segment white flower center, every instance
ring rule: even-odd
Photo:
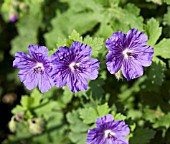
[[[33,68],[35,74],[36,73],[43,72],[45,68],[44,67],[42,63],[37,62],[36,66]]]
[[[104,132],[104,136],[107,138],[112,138],[110,137],[117,135],[115,133],[110,130],[105,130]]]
[[[128,58],[131,54],[131,52],[134,50],[125,49],[122,53],[124,56],[124,58]]]
[[[36,66],[34,67],[37,68],[41,68],[39,69],[44,70],[44,68],[43,64],[38,62]]]
[[[74,62],[70,63],[69,67],[71,70],[72,71],[76,69],[76,67],[78,67],[80,63],[77,63]]]

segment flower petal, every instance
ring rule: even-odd
[[[123,54],[122,53],[120,54],[121,53],[114,54],[112,51],[110,52],[106,55],[106,60],[107,58],[106,62],[107,68],[110,73],[113,74],[117,73],[120,69],[123,63]]]
[[[62,87],[66,85],[68,77],[70,72],[69,72],[68,68],[64,68],[64,65],[62,69],[62,65],[61,67],[55,67],[53,71],[51,76],[54,82],[57,87]]]
[[[79,73],[75,73],[71,72],[69,75],[68,80],[67,78],[67,83],[70,90],[74,93],[79,91],[83,91],[87,89],[88,88],[88,84],[87,80],[83,77],[80,76]]]
[[[29,69],[30,69],[34,67],[36,64],[36,62],[30,58],[30,56],[23,52],[16,52],[15,56],[15,60],[13,62],[13,67],[20,69],[26,69],[24,68]]]
[[[128,80],[134,79],[139,77],[143,75],[143,69],[142,67],[137,60],[136,60],[132,57],[131,59],[131,57],[123,61],[122,70],[122,72],[125,78]]]
[[[37,86],[38,82],[38,78],[37,73],[36,75],[32,69],[29,70],[25,69],[24,70],[20,70],[18,74],[19,79],[20,77],[21,82],[23,82],[27,89],[30,90],[31,90]]]
[[[123,137],[121,137],[117,139],[116,140],[117,143],[115,144],[129,144],[128,139]]]
[[[38,84],[39,88],[42,93],[46,92],[55,85],[54,84],[54,83],[52,79],[48,74],[44,72],[43,74],[39,74],[39,79]]]
[[[79,62],[83,59],[85,58],[89,58],[90,57],[92,52],[92,48],[89,46],[80,42],[77,41],[73,42],[70,48],[71,52],[72,50],[75,56],[75,62]]]
[[[35,54],[40,54],[46,56],[48,55],[48,49],[44,46],[33,45],[29,45],[28,48],[28,50],[32,58],[33,57],[34,59]]]
[[[127,124],[124,124],[126,123],[122,120],[118,120],[113,123],[112,124],[110,127],[111,129],[116,135],[115,135],[117,138],[124,137],[130,133],[130,130]]]
[[[97,59],[94,59],[92,58],[85,61],[82,61],[80,64],[80,69],[79,67],[80,71],[79,71],[81,76],[87,79],[93,80],[97,78],[98,74],[98,70],[100,63]]]
[[[146,45],[147,40],[148,40],[147,36],[143,33],[139,31],[136,29],[133,29],[129,30],[126,36],[125,47],[125,48],[132,49],[137,48],[135,47],[140,47]]]
[[[144,47],[137,48],[132,52],[132,56],[133,54],[135,58],[138,62],[139,60],[139,62],[141,65],[146,67],[151,65],[154,51],[152,47],[150,46],[142,46]]]
[[[104,134],[103,130],[102,130],[98,128],[93,128],[95,129],[88,130],[87,140],[86,138],[86,140],[87,144],[105,144],[103,142],[105,141]]]
[[[68,47],[64,46],[63,48],[62,46],[60,47],[59,48],[53,55],[52,53],[51,60],[52,58],[52,63],[56,65],[65,64],[66,65],[70,64],[70,62],[74,60],[74,55],[73,54]]]
[[[96,126],[99,127],[104,124],[108,122],[110,122],[114,121],[114,119],[112,115],[110,114],[106,114],[108,115],[98,118],[97,118],[96,122]]]
[[[124,48],[124,44],[125,34],[123,32],[119,31],[114,33],[113,33],[111,37],[106,40],[106,46],[108,50],[113,51],[122,51]]]

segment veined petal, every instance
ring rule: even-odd
[[[39,54],[38,53],[42,55],[47,56],[48,54],[48,49],[44,46],[33,45],[29,45],[28,48],[28,50],[32,58],[33,57],[34,58],[35,53]]]
[[[51,77],[45,72],[43,74],[39,74],[39,79],[38,84],[39,88],[42,93],[46,92],[55,85],[54,84],[54,83]]]
[[[23,52],[16,52],[15,56],[15,60],[13,62],[13,67],[20,69],[29,69],[35,66],[36,64],[36,62],[30,58],[30,56]]]
[[[89,46],[80,42],[76,41],[74,42],[73,42],[70,48],[70,50],[74,52],[75,57],[75,61],[78,62],[79,62],[83,59],[85,58],[89,58],[90,57],[92,52],[92,48]]]
[[[82,61],[80,64],[80,72],[79,72],[82,77],[92,80],[96,79],[98,75],[98,70],[100,63],[97,59],[94,59],[92,58],[85,61]]]
[[[67,83],[70,90],[74,93],[79,91],[83,91],[87,89],[88,88],[88,84],[87,80],[83,77],[82,77],[77,73],[75,73],[71,72],[67,80]]]
[[[124,124],[126,123],[122,120],[118,120],[116,121],[112,124],[111,129],[115,134],[116,132],[116,137],[123,137],[129,134],[130,132],[130,130],[127,124]]]
[[[96,122],[96,126],[99,127],[105,123],[109,122],[113,122],[114,120],[113,116],[110,114],[107,115],[99,118],[97,118]]]
[[[123,50],[124,49],[124,45],[125,35],[123,32],[119,31],[114,33],[113,34],[110,38],[109,37],[106,41],[106,46],[108,50],[113,51],[118,51],[119,52]]]
[[[68,47],[64,46],[63,48],[62,46],[60,47],[59,48],[51,57],[52,61],[52,63],[57,65],[60,64],[67,64],[67,66],[70,62],[74,60],[74,55],[73,54]]]
[[[86,141],[88,144],[104,144],[103,141],[105,141],[104,135],[104,131],[100,129],[96,128],[90,130],[88,130],[88,133]]]
[[[112,51],[110,52],[106,55],[107,60],[106,61],[107,68],[110,73],[113,74],[117,73],[121,68],[121,67],[123,63],[123,54],[121,53],[114,54]]]
[[[135,58],[141,65],[146,67],[151,65],[154,51],[152,47],[150,46],[144,46],[139,48],[138,48],[133,51],[132,54],[132,56],[133,54]]]
[[[68,68],[64,68],[64,66],[60,66],[62,67],[55,67],[51,75],[52,78],[54,82],[57,87],[62,87],[66,85],[68,77],[69,77],[70,71]]]
[[[135,49],[136,47],[140,47],[146,45],[147,40],[148,40],[147,36],[143,33],[139,31],[136,29],[133,29],[129,30],[126,36],[125,47],[126,48],[131,49]]]
[[[117,139],[117,144],[129,144],[128,139],[123,137],[121,137]]]
[[[23,82],[27,89],[30,90],[31,90],[37,86],[38,82],[38,78],[37,74],[35,74],[33,70],[20,70],[18,74],[19,79],[20,77],[21,82]]]
[[[122,69],[122,72],[125,78],[128,80],[134,79],[139,77],[143,75],[143,69],[141,65],[140,65],[138,61],[137,61],[133,58],[129,58],[123,61]]]

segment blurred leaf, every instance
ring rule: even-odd
[[[68,36],[69,40],[70,40],[82,42],[82,36],[80,36],[80,34],[75,30],[74,29],[69,37]]]
[[[154,46],[157,41],[159,38],[162,32],[162,27],[159,27],[159,23],[156,19],[152,18],[148,20],[146,25],[145,28],[145,32],[146,32],[148,36],[148,40],[147,44],[153,46]]]
[[[79,116],[79,112],[77,111],[73,111],[70,113],[71,112],[67,113],[67,120],[70,124],[71,133],[70,131],[69,136],[69,137],[71,140],[73,142],[77,144],[80,144],[85,143],[86,139],[87,132],[88,128],[88,125],[87,125],[80,120]]]
[[[94,123],[95,122],[97,117],[98,117],[96,110],[91,107],[88,108],[87,106],[86,108],[82,109],[79,110],[80,116],[83,120],[84,123],[89,124]]]
[[[148,80],[152,83],[150,84],[155,84],[161,86],[164,81],[165,76],[164,72],[166,68],[166,67],[159,62],[160,63],[157,63],[153,62],[151,68],[150,66],[150,70],[147,79],[148,77]]]
[[[147,128],[140,128],[136,130],[135,131],[133,136],[130,140],[130,144],[149,144],[150,141],[154,136],[156,132],[154,130]]]
[[[36,4],[30,6],[30,12],[20,19],[16,24],[19,35],[15,37],[12,41],[12,48],[10,53],[13,55],[17,52],[19,51],[26,52],[27,50],[28,45],[33,44],[37,44],[38,28],[40,27],[42,19],[41,6],[41,5],[37,3],[38,4],[34,3]]]
[[[156,4],[161,5],[162,4],[162,0],[145,0],[148,2],[152,2]]]
[[[170,0],[164,0],[165,3],[169,5],[170,5]]]
[[[164,24],[169,25],[170,27],[170,7],[168,7],[167,13],[165,13],[163,18]]]
[[[107,103],[106,103],[102,105],[98,105],[97,108],[97,110],[99,117],[105,116],[105,115],[109,114],[110,110],[110,109]]]
[[[60,14],[58,13],[57,17],[55,17],[52,21],[53,30],[45,35],[46,43],[47,41],[47,46],[51,49],[55,47],[56,41],[58,37],[65,38],[66,38],[68,34],[72,32],[75,29],[78,33],[82,34],[81,35],[89,30],[95,26],[99,20],[100,14],[96,12],[76,13],[71,9],[66,12],[62,14]],[[84,18],[84,19],[81,18],[85,17]]]
[[[27,111],[32,105],[33,99],[31,97],[24,95],[26,96],[22,96],[21,100],[21,104],[23,108],[24,107]]]
[[[169,48],[170,44],[170,39],[164,39],[166,38],[162,39],[156,46],[155,44],[155,48],[154,51],[155,49],[154,55],[156,56],[160,56],[164,58],[170,58],[170,46]]]
[[[88,36],[85,37],[83,42],[88,45],[92,47],[92,55],[93,57],[97,57],[99,53],[103,52],[102,47],[103,47],[103,43],[104,39],[103,38],[99,38],[95,37],[94,39]]]
[[[126,118],[126,116],[122,115],[124,114],[118,113],[114,116],[114,120],[125,120]]]
[[[167,114],[158,118],[153,125],[154,128],[165,127],[167,130],[170,126],[170,122],[169,124],[170,118],[170,113]]]

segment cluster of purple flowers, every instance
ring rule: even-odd
[[[20,69],[18,75],[20,79],[24,84],[29,91],[38,85],[41,92],[46,92],[55,85],[58,87],[62,87],[67,84],[69,88],[73,93],[86,90],[88,87],[88,83],[87,79],[93,80],[97,78],[98,74],[98,70],[100,62],[96,59],[90,57],[92,53],[92,48],[89,46],[77,41],[74,41],[69,49],[67,46],[61,46],[52,56],[48,56],[48,50],[45,46],[29,45],[28,49],[30,56],[23,52],[17,52],[15,55],[15,59],[13,63],[13,67]],[[125,78],[129,80],[137,78],[143,75],[143,66],[150,66],[152,62],[152,57],[154,52],[152,47],[146,45],[147,40],[147,36],[143,33],[135,29],[131,29],[126,35],[122,32],[115,32],[111,37],[106,40],[106,46],[109,51],[106,57],[107,58],[106,63],[108,71],[112,74],[116,74],[117,72],[121,70]]]
[[[21,81],[26,86],[28,90],[32,90],[34,88],[38,86],[41,92],[46,92],[55,85],[58,87],[62,87],[67,84],[69,88],[73,93],[86,90],[88,87],[88,83],[87,79],[94,80],[98,77],[98,71],[100,62],[96,59],[90,57],[92,53],[92,48],[87,45],[77,41],[74,41],[69,49],[67,46],[61,46],[55,53],[48,57],[48,50],[45,46],[29,45],[28,47],[29,55],[23,52],[17,52],[15,55],[15,59],[13,63],[13,67],[20,69],[18,75]],[[135,29],[131,29],[126,35],[122,32],[115,32],[111,37],[106,40],[106,46],[109,51],[106,57],[106,63],[108,71],[112,74],[116,74],[117,72],[122,71],[123,76],[128,80],[134,79],[139,77],[143,75],[143,66],[146,67],[151,65],[154,51],[152,47],[146,45],[147,40],[147,36],[143,33]],[[89,130],[86,142],[89,144],[128,144],[128,140],[124,137],[130,133],[129,125],[126,125],[124,121],[119,120],[115,122],[112,115],[109,114],[96,120],[96,124],[97,128]]]
[[[30,54],[30,56],[23,52],[17,52],[15,55],[15,59],[13,63],[13,67],[20,69],[18,75],[20,79],[24,84],[27,88],[29,90],[33,89],[34,88],[38,85],[39,88],[42,93],[47,91],[55,85],[59,87],[62,87],[68,84],[68,86],[73,93],[86,90],[88,88],[88,84],[87,79],[93,80],[97,78],[98,75],[99,61],[95,59],[91,58],[90,58],[92,51],[91,47],[82,43],[74,41],[69,49],[67,46],[61,47],[51,56],[48,56],[48,50],[46,47],[42,46],[33,45],[29,45],[28,50]]]

